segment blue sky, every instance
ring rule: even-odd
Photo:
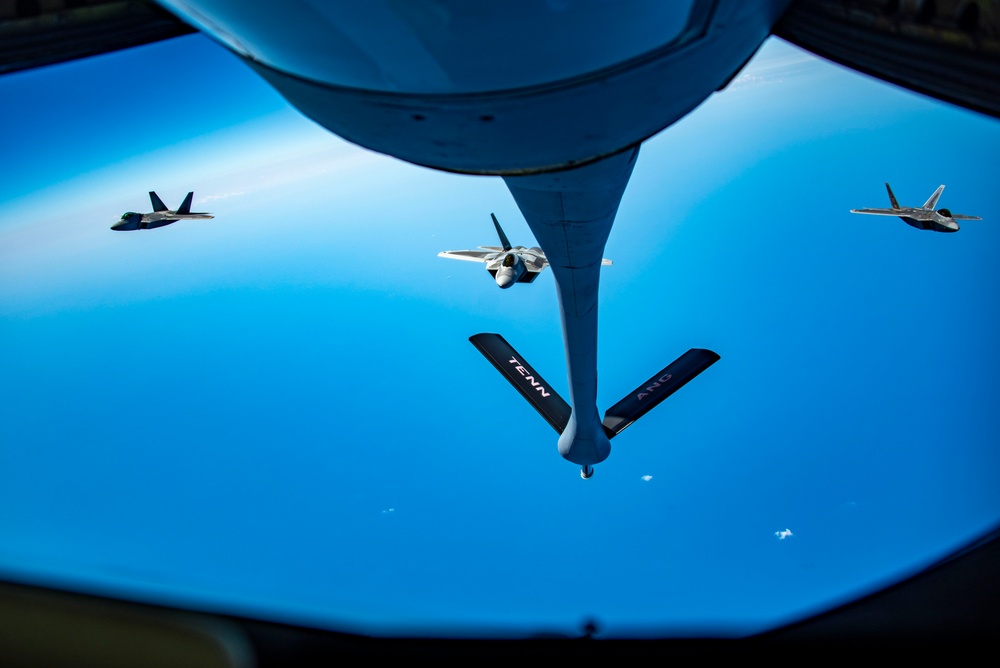
[[[190,37],[0,79],[0,142],[7,167],[0,183],[0,341],[0,575],[11,579],[353,630],[384,633],[575,632],[590,618],[608,635],[752,632],[819,610],[914,571],[1000,520],[997,309],[1000,204],[991,162],[1000,148],[1000,123],[843,70],[772,38],[732,86],[644,145],[607,248],[600,307],[601,409],[692,346],[719,351],[722,361],[616,439],[611,457],[588,482],[556,452],[554,433],[465,340],[478,331],[499,331],[561,392],[567,383],[552,278],[500,292],[479,266],[436,258],[437,251],[495,243],[488,213],[495,212],[513,243],[534,243],[501,179],[439,173],[353,147],[304,119],[232,56],[201,36]],[[984,217],[953,236],[919,232],[894,219],[851,215],[849,208],[886,206],[885,180],[903,204],[920,204],[943,183],[942,207]],[[107,229],[126,210],[147,211],[149,189],[174,207],[193,189],[196,207],[217,217],[140,233],[116,234]]]

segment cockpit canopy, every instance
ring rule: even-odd
[[[950,210],[946,208],[941,208],[936,212],[940,215],[951,218],[952,214]]]
[[[517,261],[517,256],[512,253],[505,255],[502,265],[505,267],[510,267],[514,266]]]
[[[122,220],[126,220],[132,217],[139,216],[140,216],[140,214],[133,212],[125,212],[121,217]]]

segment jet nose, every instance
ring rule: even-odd
[[[498,272],[496,276],[496,282],[498,286],[502,289],[506,289],[510,287],[514,284],[514,277],[510,273],[504,272]]]
[[[142,217],[139,213],[128,212],[122,215],[120,220],[115,223],[111,226],[111,230],[119,231],[134,230],[139,229],[141,223]]]

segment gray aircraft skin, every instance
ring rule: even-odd
[[[420,165],[451,172],[502,176],[553,270],[559,298],[574,417],[572,428],[560,435],[560,452],[573,461],[602,461],[607,449],[587,416],[596,411],[597,290],[601,255],[641,143],[674,124],[734,79],[768,36],[776,32],[801,46],[878,77],[1000,116],[992,41],[977,34],[972,69],[965,40],[958,50],[950,47],[955,33],[967,34],[969,11],[935,13],[933,24],[947,29],[918,39],[898,34],[900,25],[927,22],[905,6],[875,9],[877,16],[860,7],[845,14],[840,4],[816,0],[701,0],[613,3],[583,0],[554,3],[469,3],[465,0],[371,0],[362,4],[287,0],[281,3],[236,3],[229,0],[156,0],[158,4],[233,52],[305,116],[356,145]],[[919,214],[893,210],[878,215],[896,215],[922,229],[954,230],[939,210],[936,228]]]
[[[211,219],[215,217],[211,214],[202,212],[191,212],[190,209],[193,197],[193,192],[189,192],[177,210],[169,210],[155,192],[150,191],[149,196],[154,210],[150,213],[142,214],[134,212],[125,212],[119,221],[112,225],[110,229],[116,231],[130,231],[156,228],[166,226],[181,220],[188,220]]]
[[[486,263],[486,270],[493,276],[498,287],[505,290],[517,283],[532,283],[548,264],[545,254],[540,247],[511,246],[495,215],[491,213],[491,217],[501,242],[502,246],[482,246],[472,250],[451,250],[439,252],[437,256],[459,260]],[[611,260],[603,259],[601,264],[608,267],[612,264]]]
[[[279,4],[235,3],[224,0],[159,0],[160,4],[234,52],[302,113],[335,134],[363,147],[424,166],[458,173],[502,176],[551,268],[558,296],[572,413],[558,439],[559,454],[580,466],[585,479],[610,453],[609,437],[597,411],[598,288],[604,248],[643,141],[680,120],[735,77],[769,35],[791,0],[704,0],[622,3],[518,3],[516,13],[505,3],[471,4],[461,0],[347,3],[326,3],[320,12],[311,0],[292,0]],[[487,45],[522,44],[499,59]]]
[[[576,213],[588,207],[584,198],[615,198],[616,187],[589,193],[583,172],[562,172],[632,149],[685,115],[735,76],[769,32],[864,73],[1000,117],[1000,80],[995,73],[997,2],[833,2],[826,0],[700,0],[609,2],[469,2],[465,0],[367,0],[363,3],[289,0],[279,3],[242,3],[229,0],[156,0],[192,25],[233,51],[308,117],[353,143],[402,159],[450,171],[504,175],[532,229],[562,227],[573,244],[596,245],[611,223],[561,215],[552,207],[576,199]],[[983,586],[995,572],[998,539],[995,532],[973,541],[909,581],[825,614],[744,639],[704,638],[706,655],[768,654],[812,643],[848,657],[876,648],[904,655],[928,647],[964,647],[996,640],[996,587]],[[350,655],[377,657],[400,649],[398,638],[371,646],[369,637],[338,633],[326,638],[298,627],[273,627],[296,641],[295,652],[281,652],[264,622],[205,615],[189,629],[203,636],[206,628],[238,624],[207,635],[243,658],[244,644],[233,633],[247,635],[249,663],[258,639],[261,663]],[[116,32],[99,24],[77,39],[51,38],[62,22],[23,20],[17,11],[0,22],[41,32],[35,50],[8,49],[26,67],[76,58],[95,52],[93,43],[132,46],[150,30],[129,17]],[[565,283],[579,274],[569,261],[587,253],[560,253],[555,233],[535,235],[555,268],[561,305],[596,303],[596,281],[577,290]],[[127,643],[103,642],[100,652],[83,653],[95,666],[121,662],[123,654],[161,657],[163,643],[136,641],[132,618],[110,629]],[[580,351],[596,341],[596,324],[581,326],[574,306],[564,337],[573,386],[596,374]],[[7,594],[17,613],[42,607],[60,614],[80,610],[79,619],[108,615],[109,599],[33,602],[22,591]],[[589,645],[534,640],[487,643],[481,653],[537,654],[539,643],[566,656],[588,658]],[[13,664],[64,665],[66,656],[41,643],[13,646]],[[74,12],[118,22],[117,15],[67,3],[25,3],[28,14]],[[691,652],[688,638],[640,647],[628,640],[619,655],[661,656],[672,650]],[[453,642],[418,644],[415,651],[453,656]],[[496,448],[501,464],[519,445],[515,436]],[[164,610],[164,630],[178,631],[177,610]],[[160,613],[144,606],[135,610],[135,619],[145,624]],[[517,181],[516,176],[550,173],[550,183]],[[670,20],[658,13],[682,10],[698,21]],[[526,192],[557,185],[563,188],[550,198]],[[654,30],[666,35],[663,45],[651,45],[647,35]],[[524,74],[525,62],[532,72],[551,74],[543,82]],[[608,10],[604,22],[585,14]],[[656,393],[662,373],[646,383]],[[0,642],[0,665],[10,651]],[[580,403],[572,412],[584,416],[588,407]],[[565,559],[588,557],[570,551]],[[494,71],[510,75],[501,82]]]
[[[546,252],[556,283],[564,342],[572,413],[556,444],[562,458],[581,466],[581,477],[588,478],[593,475],[593,467],[610,456],[611,446],[597,407],[597,377],[598,290],[602,257],[622,195],[629,180],[640,148],[636,147],[572,171],[572,179],[565,173],[504,177],[505,182],[529,224],[538,243]]]
[[[923,230],[947,233],[956,232],[960,229],[957,220],[983,220],[979,217],[960,214],[954,214],[946,208],[934,209],[945,187],[940,185],[922,207],[900,207],[888,182],[885,183],[892,208],[872,208],[852,209],[851,213],[892,216],[896,216],[912,227]]]

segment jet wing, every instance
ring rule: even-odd
[[[853,209],[849,211],[853,213],[881,215],[898,216],[908,215],[907,213],[901,210],[897,210],[888,208],[863,208],[861,209]]]
[[[537,273],[541,272],[548,264],[546,257],[540,248],[535,247],[520,251],[519,255],[524,263],[528,272]]]
[[[982,220],[982,218],[977,216],[973,216],[958,214],[952,214],[950,217],[955,220]]]
[[[540,272],[549,265],[543,251],[537,247],[533,247],[529,249],[517,252],[524,262],[527,269],[531,272]],[[608,259],[602,259],[601,266],[612,266],[612,261]]]
[[[478,262],[490,262],[497,256],[497,252],[493,251],[467,250],[452,250],[439,252],[437,256],[465,261]]]

